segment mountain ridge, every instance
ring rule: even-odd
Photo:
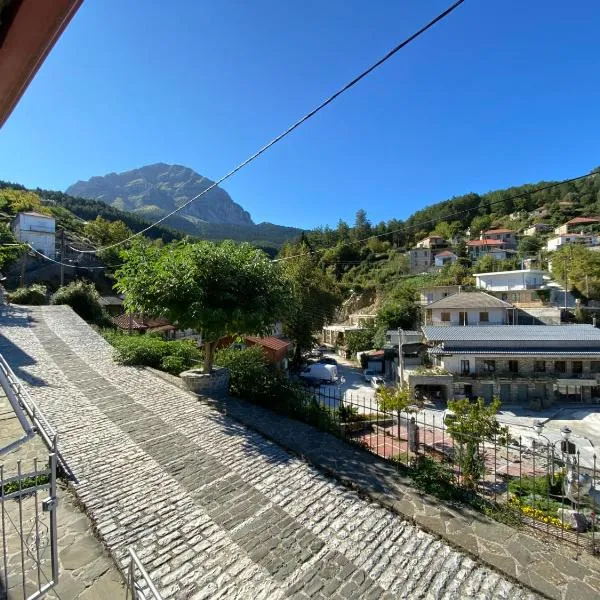
[[[78,181],[67,188],[65,193],[71,196],[101,201],[117,209],[140,214],[148,218],[157,219],[179,208],[215,184],[212,180],[183,165],[174,165],[160,162],[117,173],[113,172]],[[177,214],[195,225],[202,223],[248,226],[254,225],[250,213],[237,204],[223,188],[215,186]]]

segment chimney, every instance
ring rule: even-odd
[[[592,319],[592,323],[593,327],[596,327],[596,319],[595,315]]]

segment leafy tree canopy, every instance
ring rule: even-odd
[[[190,328],[202,331],[205,341],[205,372],[211,372],[215,343],[226,334],[265,334],[270,332],[275,322],[284,316],[291,300],[291,294],[279,263],[271,262],[265,255],[248,244],[235,244],[229,241],[218,244],[204,241],[193,243],[184,241],[163,246],[148,245],[142,241],[135,241],[130,249],[123,251],[124,264],[116,272],[116,289],[125,294],[124,306],[130,312],[141,312],[165,317],[182,328]]]

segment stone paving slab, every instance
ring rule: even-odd
[[[59,582],[55,589],[45,596],[50,600],[118,600],[125,597],[125,589],[123,579],[115,564],[98,539],[93,536],[91,520],[77,507],[76,500],[63,483],[59,481],[58,488],[57,536],[59,551]],[[48,451],[39,436],[35,435],[18,447],[0,457],[0,464],[4,465],[6,477],[17,472],[17,461],[21,461],[22,469],[26,471],[33,469],[33,462],[36,458],[40,469],[47,463]],[[23,431],[4,392],[0,389],[0,448],[23,437]],[[20,564],[18,560],[12,563],[7,585],[0,566],[0,600],[23,599]],[[8,553],[13,557],[20,556],[20,541],[17,531],[5,517]],[[36,570],[30,559],[25,565],[31,569],[26,575],[27,593],[32,593],[37,583]],[[51,573],[47,552],[43,552],[40,579],[43,584],[49,581]],[[29,498],[23,504],[25,524],[33,517],[33,499]],[[18,503],[9,500],[8,513],[13,514],[16,525]],[[46,547],[44,529],[42,524],[42,548]],[[0,522],[0,539],[3,533]]]
[[[227,414],[143,370],[113,364],[110,346],[67,307],[43,307],[15,311],[1,322],[0,348],[60,434],[61,451],[77,479],[73,486],[114,558],[124,565],[127,547],[134,546],[165,598],[481,598],[534,599],[538,596],[371,499],[364,498],[228,415],[235,411],[243,412],[244,403],[227,403]],[[369,487],[378,501],[398,500],[381,465],[364,463],[365,455],[350,448],[333,458],[326,449],[338,450],[333,438],[312,430],[313,455],[319,450],[352,486]],[[583,577],[563,573],[559,582],[538,570],[530,571],[552,586],[549,597],[580,598],[591,581],[587,565]],[[301,424],[274,420],[266,425],[281,427],[282,437],[308,433]],[[418,514],[428,515],[429,501],[406,494],[400,498]],[[460,523],[459,511],[437,508],[438,521]],[[268,416],[247,405],[248,421]],[[543,585],[525,578],[525,569],[515,574],[524,583],[540,589]],[[542,550],[533,550],[533,565],[542,560]]]

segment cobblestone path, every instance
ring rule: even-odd
[[[317,470],[206,404],[143,370],[114,365],[107,343],[66,307],[43,307],[26,310],[14,309],[9,317],[2,318],[0,350],[59,433],[62,452],[77,479],[76,489],[114,558],[124,566],[126,548],[133,545],[165,598],[258,599],[298,598],[531,599],[538,597],[447,545],[442,541],[320,474]]]

